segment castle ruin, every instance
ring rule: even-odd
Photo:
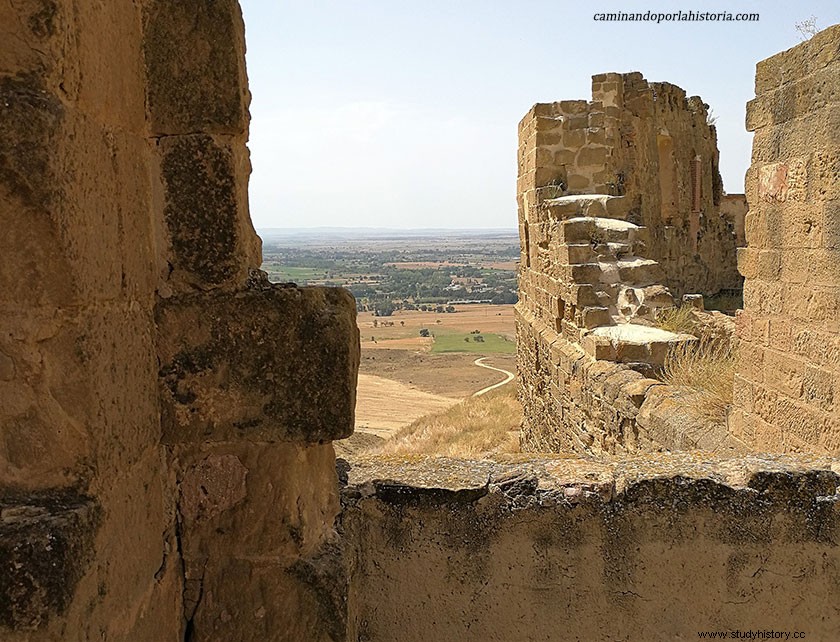
[[[743,200],[722,194],[715,131],[703,101],[668,83],[648,83],[639,73],[594,75],[591,101],[576,100],[535,105],[520,123],[518,200],[521,247],[520,296],[517,313],[519,368],[526,416],[522,436],[524,446],[533,451],[631,452],[654,442],[676,448],[678,438],[637,420],[642,401],[657,381],[650,376],[662,366],[668,350],[676,343],[690,339],[652,326],[657,310],[672,307],[684,293],[713,294],[742,287],[736,268],[736,227],[743,218]],[[701,445],[712,449],[737,447],[723,434],[709,434]]]
[[[606,74],[593,77],[593,100],[535,105],[520,124],[518,197],[522,254],[517,327],[522,396],[526,411],[522,440],[528,450],[616,453],[646,450],[702,450],[730,454],[749,451],[837,453],[840,430],[837,399],[839,294],[836,189],[838,183],[836,78],[839,70],[834,27],[813,40],[758,64],[755,100],[748,106],[747,125],[755,134],[753,163],[747,177],[748,214],[741,196],[721,195],[714,130],[703,102],[666,83],[646,83],[639,74]],[[684,293],[710,294],[739,287],[735,269],[735,248],[744,285],[744,309],[737,317],[737,371],[733,390],[734,402],[725,423],[712,424],[691,413],[692,396],[651,376],[676,344],[693,339],[651,327],[657,308],[668,308]]]
[[[714,442],[722,455],[699,460],[683,452],[611,461],[542,454],[505,461],[425,460],[336,462],[331,441],[352,431],[359,346],[352,298],[344,290],[270,285],[259,271],[261,248],[248,216],[248,100],[242,19],[236,0],[82,3],[75,0],[17,0],[0,6],[0,371],[0,638],[11,642],[104,641],[357,641],[693,638],[700,629],[768,626],[807,632],[809,639],[834,639],[840,628],[840,523],[837,461],[816,455],[740,456],[725,448],[774,442],[796,450],[780,414],[788,403],[807,409],[823,429],[797,437],[830,453],[837,403],[827,401],[826,375],[837,391],[836,327],[837,265],[823,263],[837,248],[837,76],[840,26],[759,66],[758,98],[750,113],[757,136],[741,269],[747,280],[740,338],[754,347],[740,358],[735,427]],[[524,288],[519,320],[529,444],[628,453],[644,440],[665,444],[668,418],[648,404],[663,390],[642,372],[657,365],[659,347],[596,341],[590,330],[631,324],[683,294],[737,286],[731,263],[739,207],[722,212],[713,138],[700,102],[632,75],[603,77],[601,98],[533,113],[533,153],[523,154]],[[789,250],[800,248],[827,270],[804,300]],[[789,344],[781,344],[776,322],[791,318]],[[767,364],[779,362],[793,365],[767,375]],[[818,199],[806,209],[798,189]]]

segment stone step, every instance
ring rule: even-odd
[[[542,200],[542,205],[547,208],[551,217],[560,220],[579,217],[590,217],[626,220],[631,203],[626,197],[600,194],[582,194],[580,195],[569,195]]]
[[[635,256],[629,256],[611,261],[602,261],[598,263],[601,273],[601,282],[607,284],[618,284],[635,287],[644,287],[659,283],[664,279],[664,271],[658,262],[651,259],[647,259]]]
[[[557,245],[557,261],[562,264],[567,265],[575,265],[595,262],[597,255],[591,243],[571,243],[567,244],[561,244]]]
[[[613,324],[612,316],[608,307],[594,306],[584,307],[579,313],[580,317],[576,320],[576,324],[580,327],[591,329],[601,326]]]
[[[591,330],[582,340],[582,346],[585,352],[594,358],[622,363],[640,363],[658,368],[662,367],[669,349],[681,343],[698,341],[691,335],[674,333],[657,328],[636,324],[623,324],[597,327]]]
[[[634,250],[638,250],[635,246],[642,245],[637,242],[611,242],[605,244],[609,254],[617,258],[621,258],[621,257],[634,254]],[[596,248],[597,253],[598,248]]]
[[[586,243],[579,243],[557,244],[556,249],[556,255],[555,259],[558,263],[570,265],[617,260],[638,253],[643,247],[642,243],[632,242],[611,242],[598,244]]]
[[[647,243],[646,229],[629,222],[601,217],[575,217],[561,221],[560,227],[560,242],[567,244],[593,243],[597,246],[599,244],[618,243],[631,244],[636,242]]]

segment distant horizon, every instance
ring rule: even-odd
[[[432,227],[409,227],[387,226],[372,226],[368,225],[354,226],[347,226],[326,225],[322,226],[291,226],[269,227],[262,227],[254,228],[258,231],[292,230],[296,231],[307,230],[367,230],[390,231],[503,231],[507,232],[518,233],[518,229],[514,226],[506,227],[442,227],[438,226]]]
[[[518,229],[514,227],[458,228],[431,227],[425,228],[412,228],[369,226],[312,226],[308,227],[256,227],[257,234],[264,240],[270,240],[276,238],[302,238],[360,240],[415,238],[436,238],[452,236],[457,237],[518,237]]]

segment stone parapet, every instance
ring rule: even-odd
[[[421,641],[429,640],[606,639],[644,640],[696,638],[699,631],[768,629],[804,632],[805,638],[834,639],[840,615],[838,582],[840,522],[837,464],[833,460],[756,455],[735,459],[660,454],[613,461],[580,460],[568,456],[508,457],[478,462],[432,457],[406,459],[368,457],[343,466],[341,530],[350,585],[346,608],[349,639]]]
[[[698,409],[699,392],[664,384],[639,372],[639,364],[617,363],[615,354],[602,355],[595,349],[585,349],[592,343],[593,335],[586,335],[581,342],[556,331],[526,311],[518,307],[516,314],[520,399],[525,409],[520,439],[523,450],[533,452],[573,452],[581,454],[629,454],[647,451],[697,450],[730,455],[748,452],[747,446],[730,434],[726,425],[703,415]]]

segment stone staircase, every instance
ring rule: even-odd
[[[557,224],[559,242],[552,248],[556,253],[552,260],[558,266],[561,279],[577,288],[575,322],[590,338],[582,342],[583,348],[595,358],[660,367],[669,346],[673,343],[694,339],[688,335],[679,335],[650,327],[658,309],[673,307],[671,292],[662,283],[665,275],[658,262],[644,256],[649,241],[647,229],[628,221],[632,204],[625,197],[595,194],[562,196],[543,200],[542,205]]]

